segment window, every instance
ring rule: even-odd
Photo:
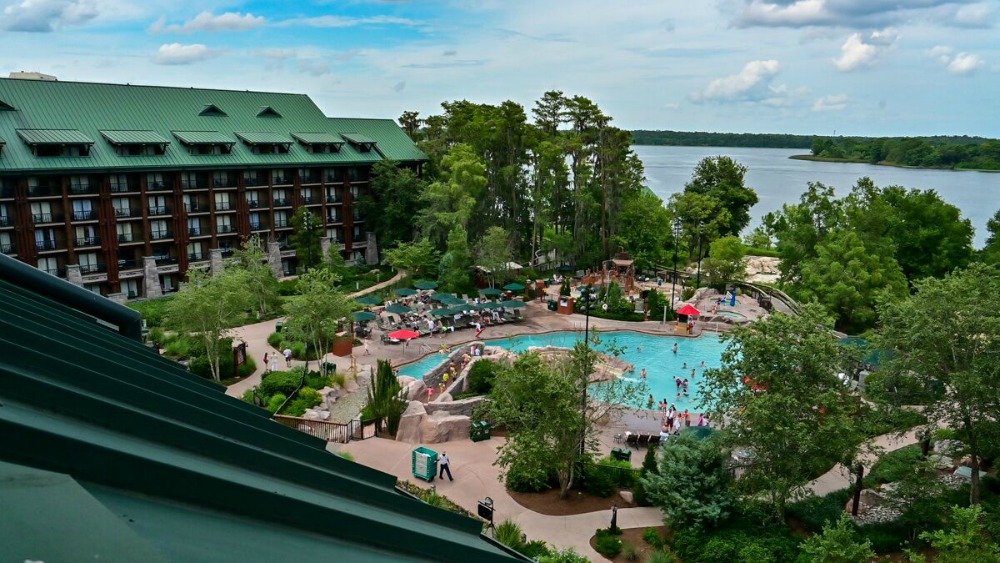
[[[95,246],[101,244],[95,227],[91,225],[86,226],[79,226],[75,228],[75,246]]]
[[[118,156],[157,156],[164,155],[167,147],[167,144],[121,144],[115,146],[115,151]]]
[[[255,190],[245,192],[246,200],[249,208],[256,208],[260,207],[259,192]]]
[[[166,189],[166,186],[163,174],[161,173],[148,173],[146,176],[146,181],[147,189],[152,190],[159,190]]]
[[[189,260],[193,261],[197,261],[205,259],[205,256],[203,252],[203,246],[201,242],[192,242],[187,245],[187,251]]]
[[[50,202],[32,202],[30,206],[33,220],[34,223],[44,223],[54,221]]]
[[[93,220],[98,218],[93,210],[91,200],[73,200],[73,221]]]
[[[0,204],[0,227],[12,226],[12,220],[8,213],[8,209],[6,204]]]
[[[9,254],[14,252],[13,241],[11,236],[9,232],[0,232],[0,253]]]
[[[301,191],[301,196],[302,194],[304,204],[309,204],[318,203],[314,198],[314,192],[313,188],[303,188]]]
[[[112,204],[117,218],[126,218],[131,216],[130,200],[126,198],[112,198]]]
[[[224,171],[213,172],[213,182],[215,187],[231,187],[236,185],[236,178],[228,172]]]
[[[327,203],[337,203],[341,201],[338,189],[329,186],[326,190],[326,199]]]
[[[362,251],[354,250],[352,253],[351,260],[357,263],[361,263],[361,264],[365,263],[365,256]]]
[[[272,170],[272,185],[277,185],[292,184],[292,178],[288,171],[280,169]]]
[[[222,234],[234,232],[232,224],[232,215],[224,215],[216,218],[216,230],[218,234]]]
[[[363,181],[361,170],[359,167],[349,167],[347,170],[348,179],[352,182]]]
[[[254,170],[243,171],[244,186],[259,186],[267,184],[266,175],[267,174]]]
[[[57,257],[45,257],[43,258],[39,258],[37,262],[37,268],[50,274],[55,275],[61,275]]]
[[[118,223],[116,227],[118,239],[119,242],[133,242],[134,239],[132,227],[133,223]]]
[[[137,279],[127,279],[121,281],[121,292],[126,294],[128,299],[134,299],[139,297],[139,284]]]
[[[341,229],[331,228],[326,230],[326,235],[331,241],[335,243],[340,243],[338,242],[342,241]]]
[[[183,203],[185,211],[189,213],[196,212],[201,212],[208,211],[197,198],[193,198],[191,195],[185,194],[183,197]]]
[[[199,183],[198,174],[194,172],[183,172],[181,175],[181,183],[182,189],[196,189],[206,187]]]
[[[223,211],[232,209],[230,199],[230,192],[223,192],[221,193],[215,193],[215,207],[216,211]]]
[[[96,189],[92,188],[91,180],[88,176],[76,175],[70,177],[70,194],[79,194],[96,193]]]
[[[344,178],[344,168],[330,168],[326,170],[326,183],[342,183]]]
[[[358,198],[360,193],[360,189],[356,186],[351,186],[350,189],[352,200]]]
[[[251,230],[259,230],[262,228],[261,221],[261,213],[254,212],[250,214],[250,220]]]
[[[165,293],[169,293],[174,291],[174,283],[173,276],[168,275],[161,276],[162,282],[162,291]]]
[[[149,206],[149,215],[164,215],[168,213],[166,196],[149,196],[147,199]]]
[[[275,211],[274,216],[274,222],[276,228],[281,228],[288,227],[289,223],[287,211]]]
[[[280,207],[281,206],[286,206],[290,204],[289,200],[287,198],[286,191],[283,189],[277,189],[273,191],[273,198],[274,206]]]
[[[355,226],[354,225],[352,233],[353,232],[352,240],[361,242],[360,241],[361,237],[361,227],[359,226]]]
[[[188,230],[190,236],[197,236],[201,235],[201,227],[200,220],[196,218],[188,218]]]
[[[90,274],[100,272],[104,267],[98,263],[98,253],[82,253],[77,255],[79,267],[82,274]]]
[[[163,220],[150,220],[150,239],[157,240],[167,238],[171,236],[167,226],[167,221]]]
[[[121,193],[123,192],[134,191],[134,188],[130,184],[128,176],[124,174],[115,174],[110,176],[110,185],[112,193]]]

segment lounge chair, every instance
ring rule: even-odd
[[[637,441],[636,445],[638,449],[644,446],[648,447],[648,442],[651,436],[643,434],[641,434],[637,437]]]
[[[637,446],[639,436],[635,434],[628,434],[625,439],[625,441],[626,445],[635,446]]]

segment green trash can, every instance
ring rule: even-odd
[[[413,476],[431,482],[437,474],[438,453],[428,448],[418,447],[412,451],[412,472]]]
[[[548,301],[547,307],[549,311],[557,311],[558,307],[556,301],[555,301],[549,300],[551,301]]]
[[[613,460],[630,461],[631,457],[631,449],[625,449],[618,447],[614,447],[611,452],[611,457]]]
[[[472,422],[470,433],[470,437],[473,442],[476,442],[490,439],[490,425],[488,421],[484,420]]]
[[[282,332],[284,325],[284,323],[280,321],[276,323],[275,328],[275,332],[279,332],[278,333]]]

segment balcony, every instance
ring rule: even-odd
[[[184,206],[185,211],[189,213],[195,213],[208,212],[210,211],[209,207],[206,203],[194,202],[189,203],[185,203]]]
[[[215,231],[219,234],[227,234],[235,232],[234,226],[230,224],[222,224],[217,226]]]
[[[249,208],[253,209],[260,208],[261,206],[259,200],[247,200],[247,204]]]
[[[138,261],[134,260],[118,260],[117,262],[119,271],[135,270],[142,269],[143,267],[142,263]]]
[[[37,251],[46,251],[59,250],[63,248],[63,244],[58,241],[54,240],[42,240],[40,241],[36,240],[35,244]]]
[[[150,216],[169,215],[170,213],[168,206],[149,206],[148,210]]]
[[[106,266],[103,264],[89,264],[85,265],[80,265],[80,270],[81,274],[86,275],[91,274],[102,273],[106,271]]]
[[[237,188],[237,181],[233,178],[227,178],[225,179],[215,179],[213,183],[215,188]]]
[[[331,204],[337,203],[341,203],[343,200],[339,196],[331,195],[333,196],[329,195],[326,198],[326,203]]]
[[[311,205],[320,203],[320,199],[314,196],[311,196],[307,197],[303,197],[303,204],[307,205]]]
[[[139,237],[132,233],[120,233],[117,238],[119,243],[130,243],[135,242]]]
[[[70,195],[76,195],[97,194],[99,190],[97,185],[89,183],[70,183]]]
[[[289,176],[274,176],[273,178],[272,185],[292,185],[292,178]]]
[[[325,221],[329,224],[335,224],[342,223],[343,219],[344,218],[340,215],[328,215]]]
[[[290,227],[290,222],[286,219],[276,219],[274,223],[275,228],[286,228]]]
[[[56,185],[37,185],[29,187],[28,193],[29,197],[52,197],[61,196],[61,189]]]
[[[110,187],[111,193],[120,193],[139,192],[139,186],[138,182],[131,181],[124,183],[112,183]]]
[[[344,177],[342,170],[336,170],[334,171],[328,171],[325,178],[326,183],[343,183]]]
[[[310,174],[304,175],[300,178],[301,184],[317,184],[321,182],[321,178],[319,174],[314,173]]]
[[[273,203],[275,207],[284,207],[292,205],[288,198],[274,198]]]
[[[181,186],[183,190],[202,190],[208,188],[208,183],[203,180],[199,180],[191,181],[181,180]],[[217,184],[216,184],[216,187],[228,187]]]
[[[61,222],[62,220],[62,215],[57,213],[39,213],[37,214],[32,214],[32,220],[34,224],[52,223]]]
[[[172,232],[168,229],[169,230],[150,230],[150,239],[155,241],[158,240],[163,240],[172,238],[173,236]]]
[[[188,253],[188,260],[191,262],[204,261],[209,259],[208,255],[198,252],[200,253]]]
[[[115,214],[116,218],[133,218],[142,216],[140,209],[130,208],[115,208]]]
[[[9,227],[13,226],[13,222],[12,217],[4,215],[6,216],[0,216],[0,227]]]
[[[101,241],[100,237],[96,236],[92,236],[88,237],[79,237],[74,240],[74,246],[78,247],[101,246]]]
[[[234,249],[230,247],[223,247],[219,250],[221,250],[221,254],[223,258],[232,257],[234,254]]]
[[[39,268],[43,271],[51,275],[59,277],[66,277],[66,268]]]
[[[233,209],[231,202],[224,202],[216,201],[215,208],[216,211],[232,211]]]
[[[0,185],[0,198],[15,198],[15,189],[13,183],[2,182]]]
[[[92,210],[85,211],[74,211],[72,217],[73,215],[73,221],[89,221],[98,219],[98,215],[96,211]]]
[[[170,191],[171,187],[165,182],[161,181],[154,182],[147,183],[147,191],[155,192],[156,191]]]
[[[153,257],[155,261],[158,266],[163,265],[170,265],[178,263],[178,259],[176,256],[166,255],[154,255]]]
[[[206,236],[210,236],[210,233],[206,232],[200,227],[188,227],[188,235],[192,237]]]
[[[251,231],[265,231],[270,230],[270,226],[267,223],[261,222],[257,223],[251,223]]]
[[[244,178],[244,187],[259,186],[267,186],[267,181],[263,176],[255,175],[245,175]]]
[[[15,247],[13,243],[0,243],[0,253],[5,254],[11,254],[15,253]]]

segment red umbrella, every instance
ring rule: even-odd
[[[681,309],[676,312],[680,315],[693,316],[697,316],[701,314],[699,310],[690,304],[685,304]]]
[[[419,333],[411,330],[402,329],[392,332],[388,333],[388,337],[399,340],[406,340],[415,338],[419,337]]]

